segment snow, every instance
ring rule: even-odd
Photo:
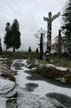
[[[64,94],[70,96],[71,96],[71,89],[57,86],[54,85],[44,81],[39,81],[41,80],[37,81],[36,80],[34,81],[28,80],[27,77],[31,75],[25,73],[21,71],[18,71],[18,76],[16,76],[17,83],[20,87],[21,88],[25,88],[26,86],[26,84],[31,83],[37,84],[38,86],[32,93],[40,96],[41,97],[46,97],[44,96],[48,93],[53,93],[54,92]]]
[[[18,71],[18,75],[16,77],[17,84],[21,87],[19,88],[25,88],[26,86],[26,84],[31,83],[37,84],[38,86],[32,93],[40,96],[41,97],[45,97],[47,93],[53,93],[54,92],[64,94],[70,96],[71,96],[71,89],[69,88],[60,87],[49,83],[44,81],[38,80],[39,81],[33,80],[35,81],[31,80],[28,80],[27,77],[31,75],[24,72],[27,70],[28,70],[28,68],[22,67],[23,70],[16,70]],[[26,63],[26,59],[24,62],[21,62],[26,64],[25,61]],[[58,69],[63,69],[65,68],[61,68],[61,67]],[[52,64],[51,66],[53,66]],[[18,61],[17,60],[17,62],[18,62]],[[49,64],[49,66],[50,66],[50,65]]]
[[[7,99],[3,97],[0,97],[0,108],[6,108],[6,101]]]
[[[11,81],[6,79],[1,79],[0,77],[0,96],[1,94],[5,94],[10,91],[12,90],[10,89],[13,89],[15,85],[15,83]]]
[[[30,80],[26,77],[31,77],[30,72],[29,74],[25,72],[30,69],[27,68],[27,61],[26,59],[24,60],[14,60],[12,65],[11,69],[17,71],[17,75],[15,76],[16,80],[16,87],[12,92],[13,87],[14,89],[15,83],[7,79],[4,79],[0,77],[0,108],[7,108],[6,104],[7,106],[8,104],[7,105],[7,101],[8,97],[13,96],[13,93],[14,95],[17,91],[18,95],[17,98],[17,102],[14,106],[17,104],[17,107],[20,108],[58,108],[55,106],[61,106],[65,108],[67,108],[62,105],[62,104],[55,99],[48,98],[47,99],[46,94],[51,93],[58,93],[67,95],[71,97],[71,89],[69,88],[65,88],[54,85],[42,80]],[[34,90],[30,92],[26,90],[26,86],[27,88],[26,84],[28,84],[31,83],[38,85],[38,86],[34,88]],[[19,69],[15,67],[17,66],[15,65],[17,62],[20,68]],[[9,105],[11,106],[10,104],[12,104],[11,102]]]
[[[59,67],[53,64],[46,64],[46,67],[52,67],[58,70],[63,71],[67,71],[67,68],[65,67]]]
[[[29,93],[30,92],[24,91],[24,90],[20,90],[19,88],[18,93],[19,93],[17,102],[18,102],[18,105],[20,108],[58,108],[56,106],[59,106],[62,105],[56,99],[45,98],[45,97],[41,98],[38,95],[34,95],[32,93]],[[57,105],[55,106],[55,105]],[[63,106],[63,105],[62,106]]]
[[[67,68],[63,67],[56,67],[57,70],[63,71],[67,71]]]
[[[46,67],[51,67],[55,68],[55,65],[53,64],[46,64]]]

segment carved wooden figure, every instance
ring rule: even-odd
[[[60,12],[53,16],[52,17],[52,13],[50,11],[48,14],[48,17],[44,17],[44,21],[47,21],[47,52],[48,50],[50,54],[51,50],[51,40],[52,28],[52,22],[57,18],[60,16]]]

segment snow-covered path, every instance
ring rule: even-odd
[[[37,85],[37,87],[35,87],[35,88],[32,92],[32,93],[40,96],[41,97],[45,97],[47,93],[53,93],[53,92],[62,94],[67,95],[71,97],[71,89],[69,88],[62,87],[54,85],[42,80],[29,80],[28,77],[31,76],[29,72],[29,74],[24,71],[29,70],[29,69],[25,67],[26,65],[26,60],[22,60],[20,61],[18,60],[16,61],[18,65],[20,64],[21,65],[21,69],[19,69],[17,70],[16,66],[14,69],[16,68],[17,72],[18,70],[18,75],[16,77],[16,81],[20,88],[25,88],[27,91],[27,89],[26,85],[30,85],[29,84],[33,85]]]
[[[71,89],[69,88],[60,87],[49,83],[42,80],[29,80],[28,77],[31,76],[29,72],[29,74],[24,71],[28,70],[30,69],[26,68],[27,64],[27,60],[17,60],[13,62],[12,69],[17,71],[16,81],[18,86],[19,86],[19,88],[18,92],[20,95],[19,94],[20,100],[18,97],[18,101],[19,99],[22,103],[20,104],[22,105],[21,108],[34,108],[32,107],[37,108],[41,105],[40,104],[37,103],[41,103],[41,104],[42,107],[39,108],[41,108],[57,108],[56,106],[60,105],[60,103],[54,99],[52,99],[46,98],[46,94],[52,93],[56,93],[60,94],[64,95],[63,94],[68,96],[71,97]],[[34,105],[35,103],[35,107]],[[55,104],[57,105],[54,105]],[[23,107],[24,106],[26,107]]]
[[[14,90],[9,93],[9,92],[13,87],[15,84],[14,82],[10,81],[7,79],[0,78],[0,108],[71,108],[71,89],[69,88],[60,87],[49,83],[43,80],[44,79],[39,80],[35,79],[37,80],[32,80],[31,78],[31,80],[27,77],[31,77],[31,74],[30,73],[26,73],[26,70],[30,70],[27,67],[27,60],[14,60],[12,65],[11,68],[13,70],[17,71],[17,75],[15,76],[16,80],[16,89]],[[52,98],[48,97],[48,94],[55,94],[57,98]],[[17,94],[14,98],[12,95],[17,92]],[[61,100],[60,98],[59,96],[61,96]],[[9,97],[10,95],[10,99]]]

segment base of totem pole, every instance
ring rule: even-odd
[[[50,56],[48,55],[46,55],[46,61],[50,62],[48,61],[50,61]]]
[[[43,59],[43,55],[41,53],[40,55],[40,59]]]
[[[50,62],[50,52],[48,50],[46,53],[46,61]]]

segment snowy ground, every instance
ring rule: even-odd
[[[27,77],[31,76],[29,72],[29,74],[24,71],[29,70],[27,67],[27,60],[14,60],[11,68],[12,70],[16,70],[17,71],[17,75],[15,76],[16,80],[16,87],[12,92],[11,90],[13,87],[15,83],[6,79],[0,78],[0,108],[71,108],[71,89],[69,88],[60,87],[49,83],[44,81],[45,80],[31,80],[27,78]],[[56,93],[58,97],[57,98],[59,97],[59,93],[60,94],[61,94],[60,96],[65,95],[67,97],[65,99],[63,96],[62,100],[63,100],[61,103],[61,99],[59,100],[55,98],[52,98],[48,97],[48,94],[54,94],[52,93]],[[13,94],[16,93],[17,91],[17,96],[13,97]],[[69,99],[66,104],[63,102],[66,102],[66,99]],[[68,95],[69,98],[67,98]]]
[[[12,67],[12,69],[16,70],[18,73],[17,77],[16,75],[16,79],[17,85],[18,85],[20,89],[19,91],[19,93],[21,89],[21,94],[20,99],[20,101],[22,96],[22,102],[23,102],[22,104],[26,106],[21,108],[33,108],[34,105],[33,106],[33,102],[35,104],[37,104],[34,108],[38,108],[40,107],[36,106],[39,105],[37,101],[39,100],[42,105],[42,107],[39,108],[43,108],[55,108],[54,104],[55,102],[56,106],[58,105],[57,101],[54,101],[56,100],[46,98],[46,94],[53,93],[63,94],[71,97],[71,89],[57,86],[54,85],[46,82],[42,80],[33,80],[35,81],[27,79],[27,77],[31,76],[31,75],[26,73],[25,71],[29,69],[26,68],[27,64],[26,61],[28,60],[18,60],[14,61],[14,63]],[[28,87],[29,86],[26,85],[33,85]],[[34,86],[37,85],[36,87],[33,87],[34,84]],[[26,98],[23,98],[23,94],[24,96]],[[17,66],[19,67],[21,68],[17,68]]]
[[[38,87],[36,87],[36,88],[32,93],[40,96],[41,97],[45,97],[46,95],[46,93],[53,93],[54,92],[67,95],[70,96],[71,96],[71,89],[69,88],[60,87],[49,83],[42,80],[37,80],[39,81],[36,80],[32,81],[34,80],[29,80],[26,78],[32,75],[25,73],[26,70],[29,70],[25,67],[24,67],[26,64],[26,60],[23,61],[23,59],[20,63],[19,60],[18,60],[15,62],[22,64],[24,64],[24,66],[21,66],[21,70],[19,70],[15,69],[18,71],[18,75],[16,76],[17,84],[18,84],[20,88],[26,88],[26,84],[30,84],[29,83],[33,84],[33,83],[38,85]]]

